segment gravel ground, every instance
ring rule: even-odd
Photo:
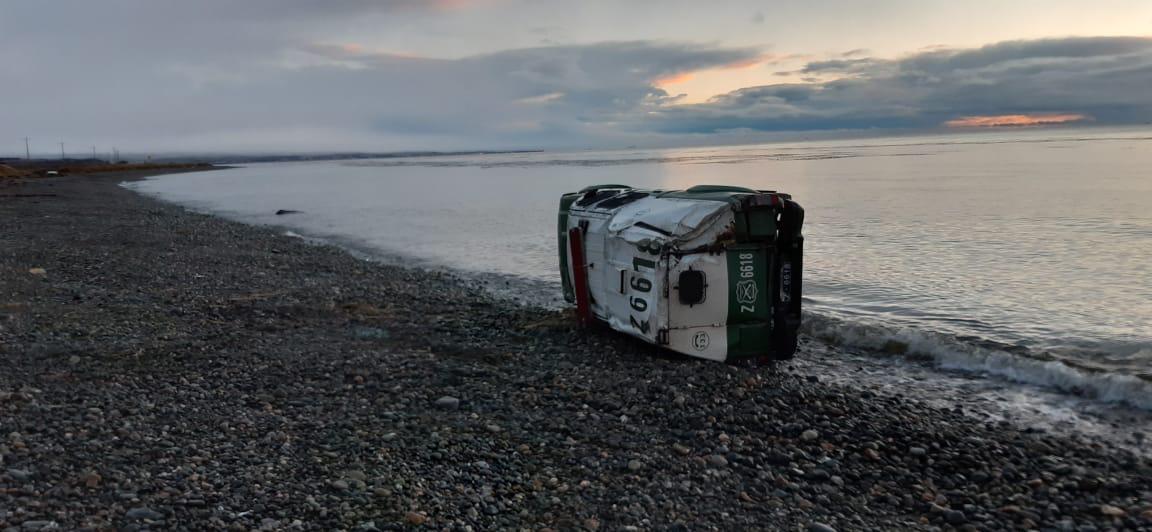
[[[813,530],[939,529],[1152,530],[1152,468],[1144,457],[1096,443],[988,423],[908,398],[829,383],[787,368],[750,370],[674,357],[610,332],[577,332],[563,313],[511,306],[450,275],[366,262],[340,250],[164,205],[116,186],[121,176],[42,179],[0,191],[0,529],[155,528],[232,529],[661,530]],[[799,356],[836,356],[832,348],[806,339]]]

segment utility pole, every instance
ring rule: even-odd
[[[64,143],[60,141],[59,146],[60,144],[61,154],[61,159],[62,161],[66,159],[66,157],[64,147]]]
[[[26,149],[26,159],[29,160],[31,159],[30,154],[29,142],[29,138],[24,136],[24,140]]]
[[[94,160],[97,158],[96,153],[96,147],[94,146],[92,146],[92,159]]]

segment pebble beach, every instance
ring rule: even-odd
[[[1152,530],[1152,465],[1147,456],[1100,439],[1080,438],[974,417],[962,408],[945,408],[903,395],[830,382],[796,364],[750,369],[681,358],[606,330],[579,330],[567,312],[531,307],[492,297],[479,285],[448,273],[374,262],[267,227],[242,225],[143,197],[118,185],[148,173],[38,178],[0,190],[0,530],[89,529],[390,530]],[[836,358],[836,347],[805,337],[797,360]]]

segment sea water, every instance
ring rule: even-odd
[[[555,226],[559,195],[594,184],[619,183],[643,188],[680,189],[700,184],[723,184],[789,192],[805,209],[805,332],[833,343],[888,356],[927,360],[939,368],[973,372],[1006,382],[1023,382],[1084,398],[1152,411],[1152,129],[1045,130],[680,149],[583,151],[392,158],[351,161],[255,164],[230,170],[162,176],[127,185],[141,192],[250,223],[278,225],[304,235],[328,239],[410,261],[498,278],[501,286],[525,301],[560,306]],[[277,217],[280,208],[301,212]]]

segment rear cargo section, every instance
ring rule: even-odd
[[[793,357],[800,320],[803,240],[803,209],[786,194],[732,187],[702,186],[680,191],[639,190],[620,185],[603,185],[562,196],[558,224],[561,275],[565,297],[592,318],[620,331],[691,356],[738,363],[788,359]]]

